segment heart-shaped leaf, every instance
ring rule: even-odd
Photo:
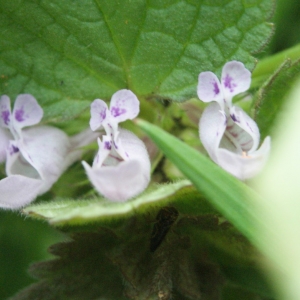
[[[1,78],[0,93],[14,97],[20,93],[32,93],[46,110],[46,118],[55,118],[57,114],[63,118],[72,118],[88,106],[88,101],[98,98],[109,99],[115,91],[124,88],[129,88],[142,98],[160,97],[180,101],[188,99],[196,94],[197,75],[202,71],[220,71],[225,62],[234,59],[242,61],[249,69],[253,69],[256,60],[250,54],[260,51],[270,37],[273,26],[266,22],[270,17],[274,4],[271,0],[246,1],[240,0],[226,1],[228,0],[210,1],[186,0],[181,1],[109,0],[85,1],[59,0],[40,2],[34,1],[2,0],[0,7],[0,71]],[[69,103],[68,114],[65,113],[66,103]]]

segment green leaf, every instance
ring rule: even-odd
[[[252,266],[234,266],[226,266],[222,268],[222,272],[224,273],[227,278],[235,287],[238,286],[252,292],[258,293],[266,297],[273,297],[274,295],[269,285],[265,281],[265,279],[261,271],[258,270]]]
[[[86,225],[94,222],[105,224],[119,221],[130,217],[137,214],[143,214],[152,211],[157,211],[158,208],[170,204],[170,203],[183,213],[193,215],[197,214],[210,213],[214,211],[201,195],[193,188],[188,180],[183,180],[175,183],[159,185],[153,188],[134,199],[123,203],[119,203],[111,202],[103,198],[98,197],[84,200],[66,199],[57,199],[53,201],[40,203],[31,205],[23,209],[23,213],[34,218],[39,218],[48,220],[51,224],[56,226],[75,225]]]
[[[258,244],[256,237],[256,224],[263,222],[256,217],[256,212],[253,204],[249,201],[249,197],[254,197],[259,198],[253,190],[240,181],[223,170],[209,159],[197,151],[173,136],[154,125],[142,120],[137,120],[137,124],[143,129],[164,153],[195,186],[207,199],[215,207],[251,241],[256,245]]]
[[[261,84],[268,79],[271,75],[275,73],[286,60],[289,59],[293,62],[299,60],[300,56],[300,44],[298,44],[290,48],[274,54],[263,59],[259,61],[254,70],[252,74],[252,81],[251,86],[254,87],[260,87]]]
[[[293,63],[288,59],[277,70],[264,84],[258,91],[256,95],[256,99],[254,103],[254,117],[257,123],[260,130],[261,138],[263,139],[272,132],[272,128],[279,113],[281,113],[289,92],[296,79],[300,73],[300,60],[298,60]]]
[[[50,253],[58,257],[49,261],[37,263],[31,266],[29,273],[36,278],[40,279],[40,281],[28,287],[10,299],[13,300],[36,300],[40,299],[47,300],[81,300],[104,299],[111,300],[118,299],[123,300],[127,299],[123,294],[122,277],[109,259],[107,259],[106,252],[112,249],[117,242],[117,238],[110,232],[103,230],[96,233],[89,232],[73,235],[73,241],[53,245],[49,248]]]
[[[34,282],[28,275],[26,271],[28,267],[33,261],[42,260],[50,258],[47,248],[52,244],[57,242],[62,239],[62,234],[53,228],[44,223],[26,219],[26,220],[18,214],[8,211],[1,210],[0,213],[1,224],[0,229],[0,238],[1,242],[0,247],[0,263],[1,267],[0,272],[0,299],[6,299],[25,286]]]
[[[268,21],[274,6],[274,0],[227,0],[209,1],[187,0],[180,1],[170,0],[166,1],[126,0],[122,1],[112,0],[80,1],[64,0],[46,1],[42,2],[35,0],[22,1],[16,0],[0,0],[0,61],[1,79],[0,92],[8,95],[13,98],[20,93],[32,93],[47,112],[46,117],[51,118],[56,114],[64,118],[66,103],[70,106],[67,118],[75,116],[88,105],[84,102],[98,98],[109,99],[114,92],[123,88],[129,88],[142,98],[169,98],[176,101],[182,101],[196,95],[197,76],[202,71],[220,71],[225,62],[235,59],[244,62],[249,69],[253,69],[256,60],[250,54],[260,51],[270,37],[273,27]],[[72,108],[75,100],[76,109]],[[57,101],[56,107],[51,105]]]
[[[84,299],[88,300],[97,299],[159,299],[158,294],[163,299],[171,299],[170,295],[182,300],[193,299],[219,299],[221,290],[227,279],[221,269],[226,269],[226,264],[240,268],[251,263],[251,274],[257,275],[253,267],[253,247],[237,232],[227,223],[218,219],[217,215],[210,213],[205,213],[201,216],[193,216],[181,213],[171,224],[166,218],[157,218],[158,214],[154,214],[149,210],[143,214],[136,213],[113,227],[109,224],[98,225],[91,231],[72,234],[72,240],[52,246],[49,251],[57,257],[47,262],[34,264],[30,269],[30,273],[40,281],[17,294],[12,300],[62,299],[75,300]],[[222,236],[223,242],[232,248],[239,249],[240,257],[228,254],[228,250],[220,249],[213,239],[217,233],[217,239]],[[264,284],[263,280],[259,279],[249,286],[257,291],[256,295],[261,293],[261,288]],[[161,240],[153,250],[150,245],[153,238]],[[249,274],[249,270],[245,269],[244,279]],[[159,212],[171,207],[163,207]],[[249,289],[248,285],[244,283],[245,288]]]

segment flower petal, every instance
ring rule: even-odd
[[[150,172],[151,166],[148,153],[144,143],[134,134],[131,131],[123,129],[120,129],[119,142],[120,147],[116,150],[121,157],[125,160],[138,160],[142,166],[142,169],[147,170],[145,171],[149,173],[149,179],[150,177]]]
[[[113,118],[119,123],[129,119],[134,119],[139,113],[139,101],[135,94],[129,90],[125,89],[123,89],[118,91],[112,96],[110,104],[110,111]]]
[[[97,138],[103,135],[98,132],[94,132],[89,128],[87,128],[87,129],[69,138],[70,144],[70,148],[68,153],[66,157],[65,158],[65,164],[70,165],[81,158],[83,152],[82,148],[97,140]]]
[[[11,119],[11,112],[10,99],[7,95],[3,95],[0,99],[0,126],[5,128],[9,128],[10,123]]]
[[[7,150],[6,172],[7,176],[18,175],[22,175],[28,177],[28,178],[39,179],[41,180],[41,177],[37,170],[27,161],[20,150],[20,146],[22,148],[20,140],[16,141],[10,141]],[[23,151],[24,153],[24,148]]]
[[[13,156],[15,155],[12,150],[11,155],[8,154],[6,171],[8,176],[19,174],[22,174],[29,177],[42,179],[43,185],[39,193],[40,194],[44,193],[50,189],[53,184],[70,164],[70,160],[66,159],[67,155],[70,150],[70,144],[68,136],[62,131],[56,128],[48,126],[37,126],[39,127],[30,128],[23,130],[23,139],[16,141],[15,147],[17,147],[20,152],[17,159]]]
[[[213,102],[205,109],[201,117],[199,124],[199,129],[200,139],[203,145],[207,151],[212,160],[217,161],[216,153],[223,135],[226,128],[226,118],[225,113],[221,111],[218,103]]]
[[[243,156],[232,152],[225,149],[218,149],[217,156],[217,163],[225,170],[240,179],[243,180],[253,177],[261,171],[265,164],[268,158],[270,150],[271,142],[270,137],[266,137],[263,143],[259,149],[248,156]]]
[[[236,124],[238,126],[234,126],[230,127],[229,121],[228,123],[226,131],[230,132],[240,146],[243,151],[250,153],[256,150],[259,144],[260,136],[259,129],[255,121],[246,114],[241,108],[233,105],[230,109],[230,117],[229,119],[232,124]]]
[[[232,61],[225,64],[222,71],[221,82],[224,94],[226,100],[231,101],[232,97],[236,95],[249,89],[251,82],[251,72],[245,68],[244,64],[240,62],[236,61]]]
[[[107,104],[102,100],[101,99],[97,99],[92,102],[91,107],[90,114],[91,112],[90,127],[93,131],[94,131],[102,127],[103,125],[103,121],[108,118],[110,113],[109,113]]]
[[[102,142],[99,137],[97,140],[99,148],[99,150],[93,162],[93,167],[98,168],[100,168],[105,160],[108,156],[109,155],[112,148],[112,141],[110,137],[105,135],[102,138]]]
[[[108,199],[112,201],[123,202],[137,195],[143,191],[147,186],[149,182],[149,177],[142,168],[141,164],[136,160],[132,160],[130,161],[125,161],[121,162],[118,166],[109,166],[103,167],[99,169],[94,169],[90,167],[87,163],[83,161],[82,163],[85,169],[90,180],[95,187],[98,192]]]
[[[29,178],[21,175],[13,175],[5,178],[0,181],[0,192],[1,196],[0,201],[0,207],[7,209],[17,209],[28,204],[34,200],[37,196],[43,184],[41,180]]]
[[[9,131],[5,129],[1,128],[0,129],[0,163],[4,162],[6,159],[6,154],[7,148],[9,144],[9,140],[11,140],[13,138]]]
[[[43,116],[43,111],[39,104],[38,105],[37,101],[32,95],[28,94],[21,94],[17,96],[14,106],[13,113],[13,126],[15,130],[19,133],[19,129],[23,128],[24,127],[34,125],[40,122]]]
[[[101,151],[105,151],[104,156],[108,154],[106,148],[101,146],[106,142],[100,144],[100,149],[92,167],[89,166],[86,162],[82,162],[89,178],[98,192],[107,198],[113,201],[125,201],[135,196],[143,191],[147,186],[150,180],[150,169],[151,167],[149,157],[147,151],[143,142],[132,133],[126,130],[121,129],[119,136],[119,145],[122,145],[122,151],[125,155],[124,160],[116,164],[116,160],[109,157],[103,161],[103,164],[96,161],[97,157],[101,158],[103,154]],[[114,150],[118,153],[117,149]]]
[[[203,101],[204,102],[208,102],[215,101],[219,102],[222,107],[223,103],[223,93],[221,85],[219,81],[219,80],[215,74],[209,71],[205,72],[203,72],[199,74],[198,81],[197,92],[199,99]]]

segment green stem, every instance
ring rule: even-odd
[[[261,60],[257,65],[255,69],[252,74],[253,79],[252,86],[252,87],[256,87],[263,81],[276,71],[279,67],[285,60],[290,59],[293,61],[300,59],[300,44],[297,44],[296,46],[275,54],[266,58]]]

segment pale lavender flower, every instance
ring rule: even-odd
[[[33,96],[28,94],[22,94],[17,97],[12,113],[10,107],[10,99],[5,95],[0,98],[0,138],[1,142],[0,155],[2,162],[6,160],[6,171],[7,177],[0,181],[0,207],[5,208],[16,209],[28,204],[38,196],[48,191],[70,164],[81,157],[81,150],[77,148],[97,138],[90,130],[85,132],[85,140],[76,136],[70,138],[62,131],[56,128],[49,126],[39,126],[27,127],[38,124],[43,116],[43,111]]]
[[[99,149],[91,168],[86,162],[82,162],[89,178],[98,192],[111,201],[125,201],[139,194],[148,186],[150,179],[150,163],[148,154],[146,149],[144,143],[129,131],[118,128],[118,123],[126,120],[135,118],[139,112],[139,102],[136,96],[129,90],[124,89],[115,93],[112,97],[109,110],[104,100],[96,99],[91,105],[91,116],[90,125],[92,130],[96,130],[103,127],[106,133],[102,138],[102,141],[98,138]]]
[[[250,87],[251,79],[251,74],[241,62],[232,61],[225,64],[222,71],[221,82],[213,72],[200,72],[197,91],[199,99],[205,102],[213,102],[204,111],[199,123],[199,128],[200,138],[211,159],[228,172],[241,179],[246,179],[255,176],[263,167],[268,157],[270,149],[270,137],[266,137],[261,147],[257,149],[259,145],[260,135],[256,122],[249,117],[242,109],[236,106],[232,105],[232,98],[236,95],[245,91]]]

